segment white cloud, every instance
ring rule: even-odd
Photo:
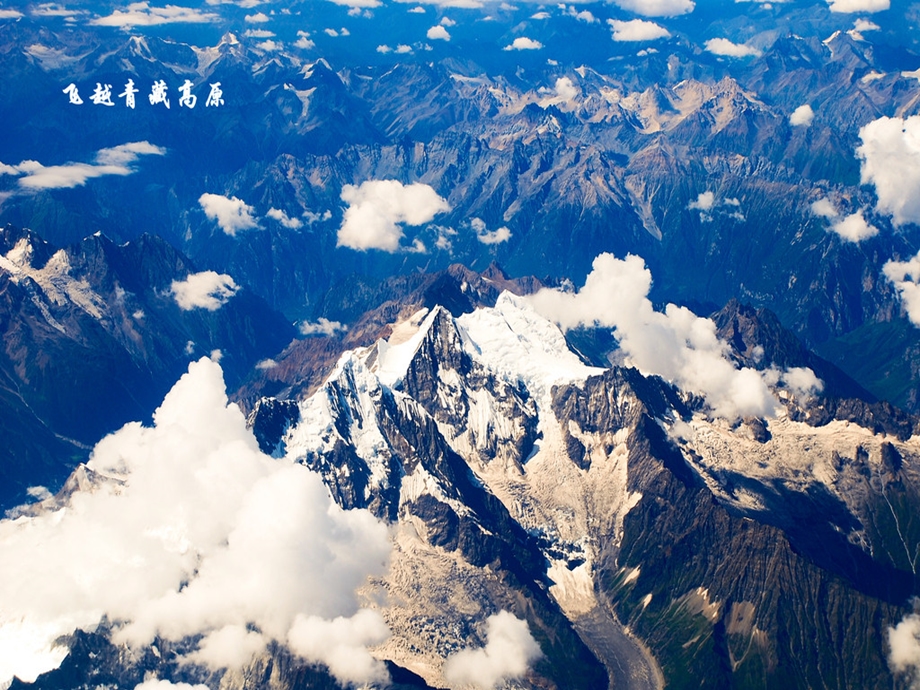
[[[449,41],[451,37],[445,26],[439,24],[428,29],[426,35],[429,40],[440,40]]]
[[[802,126],[807,127],[812,124],[815,114],[810,105],[805,104],[796,108],[790,116],[789,121],[792,126]]]
[[[894,224],[900,226],[909,223],[920,224],[920,116],[914,115],[905,119],[884,117],[871,122],[860,129],[859,135],[863,143],[856,150],[857,157],[861,159],[861,183],[874,185],[878,199],[876,208],[879,212],[891,216]]]
[[[334,676],[345,683],[385,683],[388,679],[388,674],[383,663],[373,658],[367,650],[368,646],[378,645],[389,637],[390,632],[380,613],[363,608],[350,618],[338,617],[330,621],[317,616],[298,615],[289,632],[287,640],[291,650],[310,662],[326,664]]]
[[[254,46],[258,49],[265,52],[276,52],[282,50],[284,46],[284,43],[272,40],[267,40],[258,43]]]
[[[823,198],[812,203],[810,209],[813,214],[831,221],[830,229],[844,241],[854,243],[870,238],[878,234],[878,228],[866,222],[862,209],[843,217],[831,200],[827,198]]]
[[[263,371],[274,368],[279,365],[276,360],[269,358],[258,361],[254,368]]]
[[[329,0],[337,5],[346,6],[355,9],[376,8],[381,6],[383,4],[378,0]]]
[[[310,37],[310,33],[303,31],[297,31],[298,40],[294,44],[295,47],[309,50],[315,48],[315,43]]]
[[[538,41],[525,37],[519,37],[514,39],[512,43],[504,47],[503,50],[507,51],[516,50],[537,50],[543,48],[543,44]]]
[[[145,680],[134,688],[134,690],[208,690],[207,686],[200,684],[192,685],[183,682],[175,683],[162,679],[150,678]]]
[[[247,630],[244,626],[231,624],[209,633],[200,642],[197,650],[186,657],[188,662],[203,665],[213,670],[237,666],[247,661],[264,649],[268,641],[259,633]]]
[[[116,623],[112,642],[137,649],[160,638],[175,641],[201,635],[198,651],[214,663],[245,664],[259,641],[242,631],[258,630],[262,639],[285,643],[299,618],[321,617],[336,624],[339,617],[352,617],[353,640],[342,634],[339,647],[354,642],[355,666],[344,667],[334,648],[321,649],[312,658],[326,664],[344,681],[363,681],[370,668],[376,680],[379,669],[367,664],[367,652],[360,648],[376,614],[362,612],[355,592],[370,576],[383,574],[390,551],[387,528],[365,510],[344,511],[333,503],[321,478],[301,465],[263,455],[239,408],[228,401],[219,364],[206,358],[193,363],[155,411],[152,428],[133,422],[98,443],[87,466],[101,479],[93,490],[75,492],[65,510],[0,522],[0,685],[16,675],[27,681],[56,664],[50,654],[58,637],[79,628],[93,629],[103,616]],[[377,626],[375,640],[383,635]]]
[[[199,196],[199,204],[208,218],[216,221],[225,234],[233,236],[239,231],[258,227],[258,223],[253,214],[253,208],[236,197],[229,197],[208,193]]]
[[[446,200],[438,195],[429,185],[418,183],[405,185],[395,180],[369,180],[358,186],[345,185],[340,196],[349,206],[345,211],[342,224],[338,232],[337,245],[359,250],[378,249],[389,252],[396,252],[400,247],[399,242],[403,237],[402,224],[416,226],[429,222],[439,213],[447,211],[451,208]]]
[[[116,26],[124,28],[136,26],[151,26],[175,23],[207,23],[217,21],[219,16],[213,13],[206,13],[195,9],[173,5],[167,5],[163,7],[152,7],[146,2],[137,2],[128,5],[125,11],[116,10],[110,15],[94,19],[90,23],[94,25],[105,26]]]
[[[716,55],[722,56],[742,58],[743,57],[758,56],[762,55],[761,51],[753,47],[741,44],[736,44],[725,38],[716,38],[705,41],[705,47],[707,51]]]
[[[411,46],[404,44],[397,44],[395,52],[398,54],[405,54],[412,53],[413,51]]]
[[[699,194],[696,200],[690,202],[687,208],[691,210],[698,210],[705,214],[713,209],[715,202],[715,194],[711,191],[706,191]]]
[[[574,104],[579,94],[579,89],[569,77],[558,77],[552,90],[541,88],[541,92],[549,92],[553,95],[541,99],[538,104],[544,109],[553,105],[568,104]]]
[[[217,310],[233,297],[239,289],[232,277],[226,274],[219,274],[213,271],[205,271],[193,274],[189,274],[184,281],[172,281],[171,290],[176,302],[181,309],[186,311],[198,308],[202,308],[211,311]]]
[[[823,198],[811,204],[811,210],[814,215],[828,219],[833,219],[839,217],[839,213],[829,198]]]
[[[479,218],[473,218],[470,224],[476,235],[478,241],[483,244],[488,245],[500,244],[510,239],[512,234],[509,228],[502,226],[493,231],[488,231],[485,222]]]
[[[852,13],[863,12],[872,13],[890,9],[890,0],[828,0],[831,12],[844,13]]]
[[[911,688],[916,689],[920,684],[920,615],[915,613],[907,615],[897,626],[888,628],[887,635],[890,651],[888,659],[889,666],[895,674],[906,676],[910,683]]]
[[[527,622],[517,618],[509,612],[503,611],[489,617],[486,622],[486,645],[478,649],[464,649],[450,656],[444,665],[444,676],[452,685],[473,686],[489,690],[508,680],[525,676],[532,662],[542,656],[541,649],[531,634]]]
[[[282,210],[274,208],[270,208],[266,215],[271,218],[277,221],[284,227],[290,229],[298,229],[303,226],[303,222],[299,219],[290,217]]]
[[[316,322],[303,321],[298,324],[298,328],[301,333],[306,336],[314,336],[318,335],[325,336],[333,336],[337,333],[347,331],[347,327],[338,321],[332,321],[324,317],[320,317]]]
[[[439,23],[440,24],[446,27],[451,27],[456,26],[457,22],[453,20],[448,17],[443,17]]]
[[[510,229],[504,226],[502,226],[493,231],[477,234],[477,239],[480,243],[488,245],[500,244],[510,239],[512,235]]]
[[[31,486],[27,488],[27,493],[29,496],[37,501],[42,501],[52,497],[51,493],[45,486]]]
[[[104,148],[99,150],[96,155],[97,162],[102,165],[117,166],[125,166],[135,162],[140,155],[164,155],[167,149],[153,145],[146,141],[125,144],[110,148]]]
[[[886,262],[883,267],[883,274],[895,287],[900,294],[901,300],[910,321],[920,328],[920,253],[904,263],[893,260]]]
[[[24,16],[22,13],[16,10],[8,9],[0,9],[0,19],[18,19]]]
[[[878,31],[881,27],[877,24],[864,18],[859,18],[854,21],[854,31],[861,33],[869,31]]]
[[[858,243],[863,240],[873,237],[879,233],[878,228],[868,223],[863,216],[863,211],[861,210],[834,221],[831,226],[831,230],[844,240],[853,243]]]
[[[31,16],[44,17],[60,17],[72,19],[76,17],[87,13],[86,10],[80,10],[67,8],[57,3],[43,3],[30,9]],[[2,18],[2,11],[0,11],[0,18]]]
[[[275,32],[269,30],[261,29],[249,29],[244,32],[244,37],[251,38],[261,38],[259,39],[271,38],[275,36]]]
[[[728,417],[752,415],[773,416],[779,405],[768,387],[783,381],[784,374],[776,370],[760,371],[749,368],[737,369],[728,356],[729,346],[717,338],[715,324],[710,319],[699,317],[686,308],[668,304],[663,313],[655,311],[648,295],[651,285],[651,274],[640,257],[630,255],[622,261],[609,254],[602,254],[596,258],[583,287],[575,294],[553,289],[542,289],[529,299],[539,312],[567,329],[583,325],[594,325],[613,328],[626,362],[647,374],[659,375],[687,390],[704,395],[716,414]],[[786,383],[792,389],[806,379],[796,371]]]
[[[393,50],[390,46],[383,44],[376,46],[376,52],[383,54],[388,54]]]
[[[540,11],[530,16],[530,18],[536,20],[545,20],[550,18],[552,16],[548,12],[544,11]]]
[[[259,12],[252,15],[246,15],[244,18],[247,23],[265,23],[270,21],[270,17],[263,12]]]
[[[441,7],[448,7],[470,9],[478,9],[483,7],[484,3],[480,0],[397,0],[397,2],[404,3],[410,3],[418,5],[411,12],[418,12],[418,6],[424,5],[431,5]]]
[[[412,13],[423,14],[427,11],[421,6],[417,6],[408,10],[409,13]]]
[[[575,7],[570,5],[566,8],[565,13],[566,15],[586,23],[598,23],[599,21],[594,15],[593,13],[588,10],[583,10],[579,11]]]
[[[262,4],[265,0],[206,0],[208,5],[233,5],[245,9],[250,9]]]
[[[21,162],[17,165],[6,165],[0,162],[0,175],[5,174],[20,176],[19,186],[31,189],[49,189],[70,188],[84,185],[87,180],[110,175],[123,176],[132,174],[135,170],[131,165],[136,162],[141,155],[165,155],[167,149],[143,142],[134,142],[100,150],[95,154],[95,164],[69,162],[61,165],[45,166],[36,161],[29,160]]]
[[[654,17],[670,17],[685,14],[693,11],[695,4],[692,0],[613,0],[616,5],[624,9],[643,16]]]
[[[672,35],[665,28],[653,22],[644,20],[636,19],[628,21],[623,21],[610,19],[608,22],[612,29],[612,37],[614,41],[621,42],[632,42],[649,41],[664,38],[668,38]]]

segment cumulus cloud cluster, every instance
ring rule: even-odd
[[[503,50],[508,51],[517,50],[515,51],[528,50],[538,50],[544,47],[542,43],[536,40],[521,36],[516,38],[509,44],[504,47]]]
[[[656,17],[669,17],[676,16],[692,12],[695,7],[693,0],[613,0],[615,4],[621,8],[643,16]]]
[[[863,184],[873,184],[878,198],[876,209],[880,212],[891,216],[894,225],[899,226],[909,223],[920,224],[920,116],[916,115],[905,118],[882,117],[862,127],[859,133],[862,144],[855,150],[861,161],[861,180]]]
[[[576,100],[580,92],[579,87],[568,77],[558,77],[552,89],[541,87],[539,91],[547,95],[538,102],[539,106],[545,109],[551,106],[557,106],[565,104],[577,104]]]
[[[337,245],[362,251],[377,249],[388,252],[398,252],[403,235],[402,225],[416,226],[430,222],[438,214],[450,210],[449,204],[428,185],[420,183],[405,185],[396,180],[368,180],[359,185],[344,185],[340,198],[348,204],[337,237]]]
[[[861,209],[851,214],[844,216],[840,213],[831,200],[827,198],[823,198],[811,204],[811,210],[814,215],[827,219],[831,222],[830,229],[844,241],[853,243],[857,243],[875,236],[879,232],[878,228],[868,223],[864,216],[864,211]]]
[[[542,656],[541,649],[531,634],[527,622],[517,618],[508,611],[502,611],[486,619],[486,645],[478,649],[464,649],[450,656],[444,665],[444,676],[451,684],[459,686],[473,686],[489,690],[508,680],[525,676],[532,662]]]
[[[20,187],[31,189],[57,189],[83,186],[87,180],[110,175],[123,176],[129,175],[137,171],[132,165],[143,155],[165,155],[166,149],[145,141],[123,144],[115,147],[100,149],[95,156],[95,164],[71,162],[59,165],[47,166],[32,160],[21,161],[17,166],[0,163],[0,175],[20,176],[18,183]]]
[[[184,281],[173,281],[171,285],[171,291],[178,306],[183,310],[187,311],[198,308],[215,311],[221,307],[235,295],[239,288],[231,276],[210,271],[205,271],[193,274],[189,274]]]
[[[896,288],[909,319],[914,325],[920,327],[920,253],[904,263],[894,260],[886,262],[883,267],[883,274]]]
[[[888,629],[888,640],[890,651],[888,659],[889,666],[894,673],[908,678],[910,682],[910,687],[916,690],[920,685],[920,615],[915,613],[907,616],[896,626]]]
[[[378,613],[361,609],[354,591],[371,575],[383,573],[390,551],[386,527],[366,511],[344,511],[332,501],[320,477],[304,467],[261,454],[239,408],[227,401],[221,369],[215,361],[202,359],[192,364],[155,412],[151,428],[134,422],[104,439],[96,447],[87,466],[100,478],[95,489],[73,493],[66,508],[0,523],[0,686],[17,674],[26,681],[61,662],[56,640],[77,628],[93,629],[104,617],[113,624],[113,642],[139,648],[159,637],[172,640],[203,636],[185,660],[214,668],[244,665],[272,639],[310,660],[327,664],[338,680],[350,684],[384,680],[385,668],[370,657],[365,645],[380,643],[389,634]]]
[[[199,204],[208,219],[215,221],[223,232],[228,235],[234,236],[241,231],[260,227],[259,219],[254,208],[242,200],[234,196],[229,197],[222,195],[210,193],[204,193],[199,198]],[[329,220],[332,216],[331,211],[327,210],[321,214],[307,210],[302,213],[300,217],[291,216],[283,210],[272,207],[264,215],[286,228],[292,230],[300,230],[304,225],[304,218],[308,224]]]
[[[810,105],[805,104],[798,107],[790,114],[789,123],[793,126],[802,126],[807,127],[812,124],[815,114]]]
[[[199,205],[210,220],[214,220],[225,234],[235,236],[239,231],[258,227],[258,222],[255,217],[253,208],[235,196],[231,197],[209,193],[204,193],[199,198]]]
[[[695,315],[686,308],[668,304],[663,312],[656,312],[648,296],[651,285],[651,274],[640,257],[630,255],[623,261],[610,254],[601,254],[596,259],[583,287],[576,293],[544,288],[529,299],[540,313],[568,329],[583,325],[613,328],[626,362],[647,374],[659,375],[687,390],[704,395],[716,414],[731,418],[739,416],[773,416],[779,406],[769,387],[781,382],[798,396],[808,396],[821,388],[820,382],[809,369],[757,371],[751,368],[738,369],[728,357],[729,346],[717,338],[715,322]]]
[[[493,231],[488,230],[485,222],[479,218],[473,218],[470,224],[476,235],[478,241],[483,244],[490,245],[500,244],[510,239],[512,235],[510,229],[504,226],[500,227]]]
[[[637,19],[626,21],[609,19],[608,23],[611,27],[613,40],[617,42],[640,42],[656,40],[664,38],[670,38],[671,34],[667,29],[653,22],[644,20]]]
[[[693,210],[698,210],[702,213],[706,213],[712,210],[715,202],[715,194],[711,191],[704,191],[698,195],[697,199],[688,203],[688,209]]]
[[[598,23],[599,21],[591,11],[587,10],[577,10],[574,6],[570,6],[565,9],[566,15],[580,21],[591,24],[594,23]]]
[[[299,331],[306,336],[333,336],[341,332],[347,331],[347,327],[340,322],[331,320],[321,316],[316,322],[303,321],[298,324]]]
[[[207,23],[216,21],[220,18],[217,14],[204,12],[194,9],[170,4],[163,7],[151,7],[148,2],[136,2],[128,5],[125,10],[115,10],[109,15],[92,20],[91,24],[102,26],[115,26],[125,28],[129,28],[137,26],[152,26],[176,23]]]
[[[711,189],[700,193],[696,199],[690,202],[687,206],[688,210],[695,210],[700,212],[700,217],[703,222],[708,222],[712,220],[717,209],[728,215],[729,217],[739,221],[744,221],[745,217],[741,209],[741,203],[740,199],[728,197],[717,201],[715,193]]]
[[[886,10],[890,8],[890,0],[827,0],[831,11],[838,13],[852,13],[863,12],[872,13]]]
[[[742,44],[737,44],[725,38],[715,38],[705,41],[705,48],[708,52],[720,56],[740,58],[762,55],[761,51],[756,48]]]
[[[303,226],[303,222],[298,218],[291,218],[282,210],[274,208],[270,208],[266,215],[280,223],[284,227],[291,229],[298,229]]]
[[[450,41],[451,37],[445,26],[438,24],[428,29],[426,35],[429,40],[439,40]]]

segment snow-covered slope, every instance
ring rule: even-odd
[[[489,610],[511,594],[490,567],[481,571],[484,547],[464,548],[461,523],[472,524],[479,537],[493,531],[494,507],[500,506],[501,524],[514,523],[543,562],[530,575],[608,669],[611,679],[651,688],[662,676],[654,655],[661,654],[666,678],[675,662],[652,635],[652,655],[615,618],[625,614],[633,633],[662,612],[649,602],[662,596],[712,624],[739,612],[722,604],[724,594],[707,576],[683,585],[685,589],[644,594],[629,608],[629,596],[659,576],[622,554],[636,549],[628,526],[661,500],[661,482],[675,482],[696,496],[710,496],[711,509],[729,521],[751,520],[775,530],[760,535],[785,549],[799,550],[798,579],[844,578],[851,582],[850,606],[874,608],[879,595],[843,563],[852,547],[889,574],[892,592],[913,580],[919,538],[898,512],[915,499],[920,438],[895,439],[843,420],[816,427],[789,417],[806,417],[805,402],[786,401],[789,408],[774,419],[727,420],[714,417],[701,399],[685,396],[665,382],[627,369],[603,370],[586,366],[570,351],[562,333],[521,298],[504,293],[494,306],[456,317],[437,307],[396,326],[390,340],[344,355],[323,388],[299,405],[299,420],[282,438],[287,458],[318,468],[335,494],[348,505],[367,506],[394,522],[395,557],[390,573],[377,584],[388,593],[382,608],[395,636],[378,652],[439,686],[445,684],[441,663],[459,639],[452,633],[471,612]],[[804,664],[811,653],[783,650],[777,635],[790,634],[789,621],[776,621],[774,609],[750,609],[763,619],[745,629],[758,640],[763,657]],[[851,679],[885,673],[882,624],[871,654],[856,663]],[[879,509],[893,480],[902,488],[888,521]],[[840,536],[823,554],[807,531]],[[902,602],[883,597],[889,625],[896,622]],[[689,649],[711,639],[712,632],[690,642]],[[616,671],[617,660],[627,659],[626,671]],[[481,496],[497,499],[487,510]],[[800,581],[775,586],[806,586]],[[661,533],[661,541],[680,538]]]

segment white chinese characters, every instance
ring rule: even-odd
[[[169,86],[165,80],[161,79],[152,82],[148,97],[149,105],[154,106],[161,105],[170,110]],[[116,104],[112,99],[112,85],[98,82],[89,98],[92,104],[114,107]],[[198,97],[192,92],[196,85],[187,78],[182,85],[177,87],[179,95],[178,103],[180,108],[194,109],[198,101]],[[117,98],[123,98],[125,107],[134,110],[137,102],[135,96],[141,91],[136,86],[134,80],[129,77],[122,92],[118,94]],[[210,90],[205,101],[205,107],[222,107],[225,103],[220,82],[209,83]],[[69,104],[81,106],[84,102],[75,83],[70,83],[61,91],[68,96]]]
[[[168,110],[170,107],[170,103],[166,96],[167,88],[168,88],[164,80],[160,80],[153,83],[150,95],[148,97],[150,104],[153,105],[163,103]]]
[[[121,98],[125,98],[125,106],[133,110],[135,107],[135,95],[139,90],[135,88],[133,79],[129,79],[125,86],[125,91],[118,95]]]

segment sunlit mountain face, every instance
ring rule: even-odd
[[[209,0],[201,5],[4,2],[0,7],[0,429],[0,687],[317,687],[547,688],[912,687],[920,681],[919,555],[920,538],[920,4],[904,0],[618,0],[570,3],[370,0]]]

